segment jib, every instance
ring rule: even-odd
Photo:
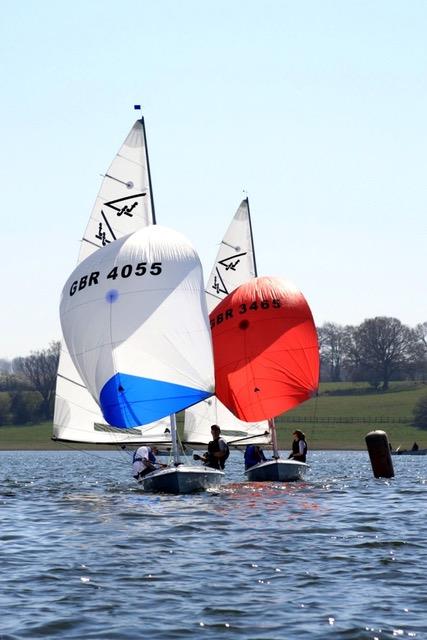
[[[94,285],[98,284],[98,280],[100,272],[96,271],[88,275],[82,276],[80,279],[73,282],[70,288],[70,296],[73,296],[77,290],[81,290],[88,286]]]

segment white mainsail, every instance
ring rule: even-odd
[[[255,277],[257,274],[248,198],[242,201],[229,226],[220,245],[213,269],[207,282],[206,291],[207,304],[209,313],[232,291],[241,284]],[[212,397],[186,410],[183,437],[183,442],[194,448],[205,446],[211,438],[210,429],[211,424],[218,424],[221,428],[221,434],[231,446],[245,446],[249,444],[267,444],[271,442],[267,422],[247,423],[236,418],[216,397]]]
[[[149,225],[93,253],[78,265],[68,279],[63,290],[60,308],[61,323],[68,351],[84,383],[101,407],[104,417],[109,424],[126,429],[146,424],[175,413],[212,395],[214,387],[214,376],[211,337],[203,281],[202,267],[196,251],[182,234],[158,225]]]
[[[142,118],[136,121],[107,171],[103,180],[84,235],[81,242],[78,263],[101,247],[109,245],[113,240],[155,222],[144,122]],[[139,443],[147,439],[151,442],[170,442],[170,419],[162,420],[148,428],[144,426],[144,436],[138,428],[124,432],[106,424],[98,405],[87,390],[70,357],[63,339],[62,341],[57,380],[53,432],[53,438],[66,441],[103,444]]]

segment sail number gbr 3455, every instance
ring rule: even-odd
[[[150,264],[146,262],[140,262],[135,267],[131,264],[127,264],[120,267],[116,266],[112,268],[106,276],[102,276],[101,271],[94,271],[89,274],[83,276],[78,280],[73,281],[69,291],[69,295],[72,296],[77,292],[92,286],[98,285],[103,277],[107,280],[126,279],[132,276],[140,277],[146,275],[159,276],[162,272],[162,262],[154,262]]]

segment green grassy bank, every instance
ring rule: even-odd
[[[420,397],[427,394],[427,385],[403,382],[391,384],[390,390],[386,392],[373,392],[366,383],[321,383],[318,397],[307,402],[277,419],[280,448],[287,450],[292,439],[292,431],[297,428],[305,432],[311,449],[365,449],[364,437],[370,430],[379,429],[386,431],[393,447],[410,448],[415,440],[421,448],[427,448],[427,431],[414,428],[411,424],[413,407]],[[71,448],[101,448],[73,444],[68,446],[56,443],[50,440],[52,429],[51,422],[31,425],[19,426],[0,426],[0,450],[67,450]],[[182,425],[182,415],[178,415],[178,426]]]

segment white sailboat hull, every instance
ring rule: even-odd
[[[249,481],[257,482],[272,481],[281,482],[296,481],[303,478],[309,466],[305,463],[293,460],[280,459],[270,460],[258,464],[251,467],[245,471]]]
[[[216,469],[186,465],[180,465],[176,467],[172,466],[163,469],[157,470],[145,476],[141,481],[144,491],[158,493],[187,494],[206,490],[220,485],[224,476],[224,472]]]

